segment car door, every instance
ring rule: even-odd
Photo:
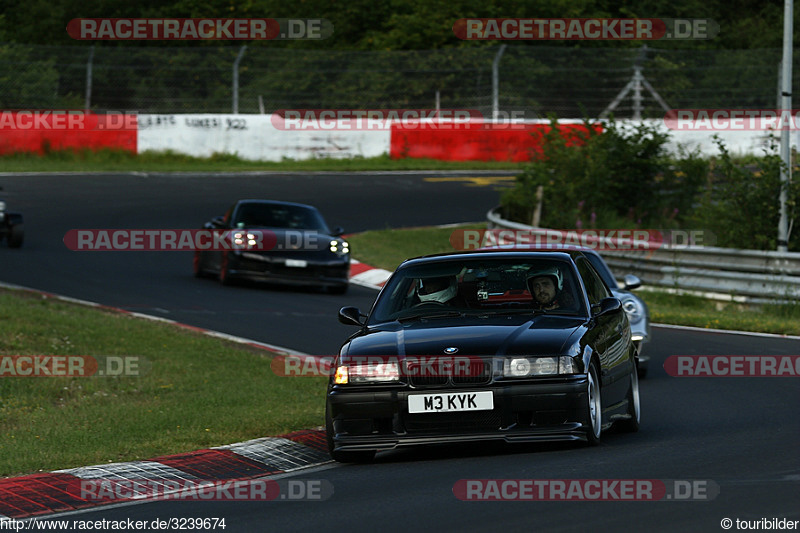
[[[629,371],[625,338],[626,333],[624,313],[621,311],[594,318],[595,326],[598,330],[598,345],[594,348],[600,352],[601,370],[601,379],[603,386],[612,398],[618,397],[621,390],[625,388],[628,383],[627,378]],[[594,268],[586,258],[580,257],[575,261],[584,284],[593,314],[603,299],[614,296]]]

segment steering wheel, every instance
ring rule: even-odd
[[[425,302],[420,302],[411,307],[415,309],[420,308],[427,306],[432,307],[439,307],[448,306],[445,303],[436,301],[427,301]]]

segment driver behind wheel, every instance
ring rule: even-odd
[[[561,308],[567,304],[568,295],[563,292],[564,284],[563,276],[560,270],[555,265],[544,269],[529,273],[527,280],[528,287],[537,308],[545,310],[553,310]]]

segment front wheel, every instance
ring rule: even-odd
[[[198,278],[206,277],[206,274],[202,266],[201,252],[195,250],[193,260],[193,275]]]
[[[218,278],[222,285],[228,286],[232,285],[234,281],[229,272],[229,268],[228,253],[223,251],[222,255]]]
[[[601,390],[596,365],[593,361],[590,365],[588,375],[587,398],[586,408],[589,425],[587,432],[587,443],[592,446],[599,444],[602,427],[602,413]]]
[[[8,246],[11,248],[19,248],[22,246],[24,239],[24,227],[22,224],[18,224],[11,227],[10,233],[8,237]]]
[[[637,432],[640,425],[640,409],[639,378],[637,369],[634,367],[630,375],[630,387],[626,398],[628,405],[627,411],[629,418],[616,423],[619,429],[625,432]]]

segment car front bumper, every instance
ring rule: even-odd
[[[308,254],[296,257],[290,257],[283,255],[260,254],[244,252],[229,255],[228,272],[230,276],[241,279],[297,285],[337,286],[346,285],[349,281],[350,261],[345,258],[319,259],[319,257]],[[287,265],[287,259],[301,260],[305,262],[305,266],[300,267]]]
[[[484,387],[471,387],[420,389],[413,390],[406,388],[371,390],[366,387],[350,390],[343,387],[329,389],[327,400],[332,423],[334,448],[338,451],[381,450],[423,444],[500,440],[508,442],[564,441],[585,440],[589,423],[587,411],[587,376],[582,374],[573,377],[522,383],[496,382]],[[481,411],[437,412],[412,414],[408,412],[408,395],[453,392],[465,393],[487,390],[493,391],[493,409]]]

